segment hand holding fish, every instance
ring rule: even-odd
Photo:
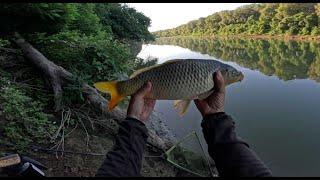
[[[129,106],[127,112],[127,117],[131,117],[139,120],[145,123],[148,121],[150,115],[154,108],[156,101],[155,99],[146,98],[145,96],[149,93],[151,92],[152,86],[151,82],[148,82],[143,86],[135,93],[132,95],[130,101]]]
[[[203,117],[209,114],[220,112],[224,112],[225,92],[225,84],[224,79],[220,71],[216,71],[218,72],[214,73],[214,81],[215,87],[214,85],[214,90],[206,99],[200,100],[198,99],[194,100],[194,101],[196,105]]]

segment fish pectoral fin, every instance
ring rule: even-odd
[[[182,116],[186,113],[186,109],[187,110],[189,105],[191,101],[192,100],[175,100],[174,103],[174,107],[178,112],[180,116]]]

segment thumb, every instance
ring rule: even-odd
[[[136,96],[140,97],[144,97],[145,95],[151,91],[152,86],[151,82],[149,82],[145,83],[136,93]]]

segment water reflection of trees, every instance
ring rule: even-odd
[[[139,58],[137,58],[135,64],[135,68],[132,70],[136,70],[151,66],[152,66],[158,63],[158,59],[154,57],[149,57],[145,59]]]
[[[206,54],[225,61],[233,61],[244,67],[258,70],[267,75],[275,75],[284,80],[299,79],[311,78],[320,82],[320,43],[312,42],[285,41],[273,40],[234,39],[214,39],[192,38],[160,38],[154,43],[159,44],[168,44],[175,45]]]

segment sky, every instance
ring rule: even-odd
[[[176,27],[183,24],[201,17],[205,17],[219,11],[226,10],[231,10],[235,9],[240,6],[245,5],[251,3],[127,3],[128,6],[134,8],[138,11],[143,13],[151,19],[151,26],[149,27],[149,31],[152,32]]]

